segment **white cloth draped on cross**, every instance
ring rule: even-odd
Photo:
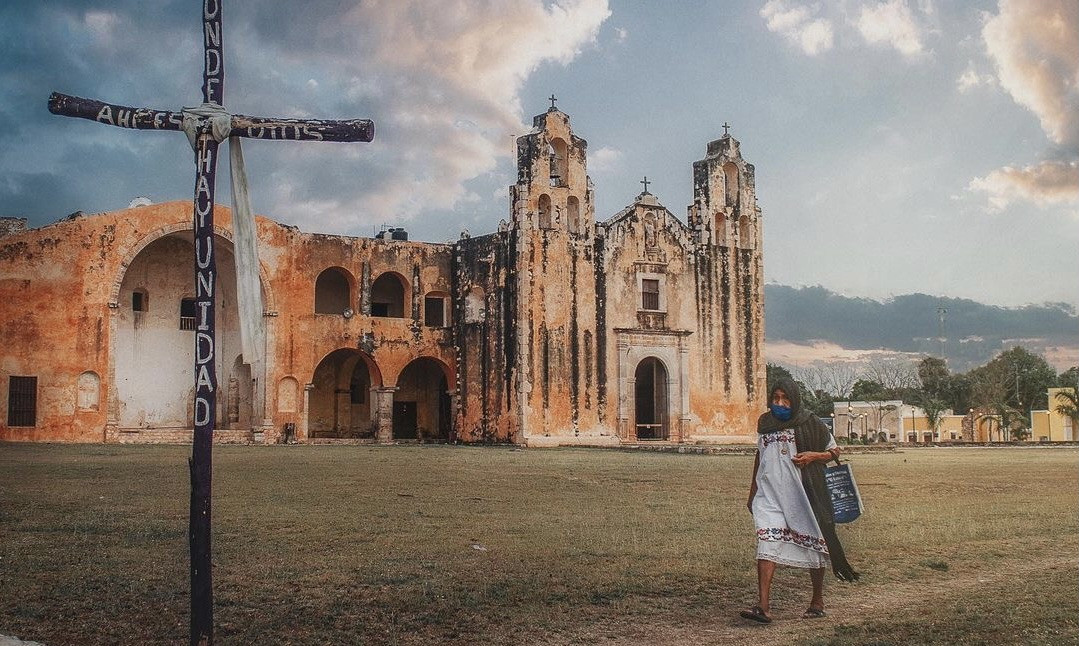
[[[256,227],[250,205],[249,190],[239,137],[230,136],[232,117],[223,107],[214,103],[204,103],[196,107],[182,109],[183,118],[182,127],[194,151],[200,129],[208,122],[210,134],[220,143],[228,138],[230,157],[230,178],[233,210],[232,221],[237,304],[243,362],[251,366],[251,375],[261,375],[264,363],[266,334],[259,274]]]

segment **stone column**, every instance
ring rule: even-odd
[[[377,387],[372,389],[372,418],[376,425],[376,438],[379,443],[390,443],[393,439],[393,408],[394,394],[399,388],[391,386],[389,387]]]
[[[633,442],[637,440],[635,427],[631,425],[629,407],[633,397],[635,385],[635,380],[628,375],[628,359],[629,345],[625,340],[619,339],[616,344],[617,359],[618,387],[617,397],[618,405],[618,420],[617,424],[619,437],[622,441]]]
[[[308,439],[309,407],[310,393],[315,387],[313,383],[309,383],[304,385],[303,403],[296,429],[296,441],[305,441]]]
[[[690,423],[689,380],[689,348],[685,346],[684,337],[679,339],[679,364],[680,382],[679,386],[680,394],[679,416],[676,442],[686,442]]]

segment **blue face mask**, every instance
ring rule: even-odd
[[[771,404],[769,407],[773,416],[782,421],[789,421],[792,414],[792,410],[791,408],[774,404]]]

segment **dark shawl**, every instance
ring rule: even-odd
[[[781,378],[770,388],[768,398],[769,404],[776,389],[783,389],[790,399],[792,412],[790,420],[782,421],[772,415],[770,411],[762,414],[758,420],[758,433],[768,433],[784,429],[793,429],[797,452],[809,451],[824,452],[831,438],[831,432],[812,412],[802,407],[799,386],[788,379]],[[829,551],[833,571],[836,577],[845,581],[853,581],[860,578],[847,561],[836,531],[830,496],[825,483],[824,462],[815,462],[801,469],[802,483]]]

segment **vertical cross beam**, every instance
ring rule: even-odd
[[[196,167],[193,224],[195,251],[196,304],[199,318],[195,339],[195,401],[192,455],[190,462],[191,491],[189,523],[191,603],[190,624],[190,642],[192,646],[213,644],[213,606],[211,549],[212,485],[212,440],[215,423],[217,387],[215,305],[216,265],[214,253],[214,213],[217,159],[219,143],[212,135],[208,119],[200,126],[195,143]],[[220,0],[203,0],[204,68],[202,92],[204,103],[222,104],[224,67]]]
[[[334,120],[274,118],[226,114],[222,108],[224,71],[222,27],[222,0],[202,0],[204,50],[203,101],[214,109],[177,112],[132,107],[55,93],[49,97],[48,108],[54,114],[88,119],[114,126],[146,130],[180,130],[188,128],[189,119],[193,119],[196,170],[193,221],[197,322],[194,345],[195,393],[192,455],[189,461],[191,485],[189,525],[191,602],[190,641],[192,646],[213,645],[213,613],[211,543],[211,504],[212,440],[215,423],[217,380],[215,314],[216,266],[214,254],[214,213],[217,159],[220,140],[225,136],[221,128],[229,129],[231,136],[271,140],[371,142],[374,135],[374,124],[368,119]]]

